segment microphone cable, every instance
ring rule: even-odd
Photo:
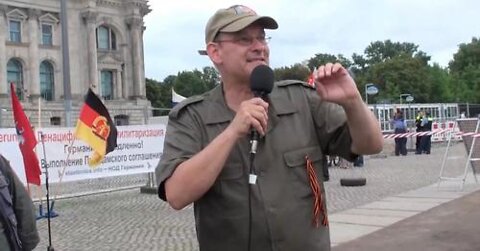
[[[253,212],[252,207],[252,195],[254,191],[254,186],[257,181],[257,176],[255,172],[254,160],[257,149],[258,142],[259,138],[259,134],[254,128],[251,131],[250,139],[251,147],[249,159],[248,191],[248,206],[249,210],[248,215],[248,251],[251,251],[252,245]],[[255,97],[260,97],[265,100],[268,100],[268,94],[272,91],[274,83],[274,75],[273,71],[269,66],[265,65],[257,65],[252,71],[250,78],[250,88]]]
[[[251,134],[252,142],[251,140],[252,147],[249,156],[249,165],[248,186],[248,206],[249,210],[248,217],[248,251],[251,251],[252,241],[252,229],[253,221],[252,216],[253,212],[252,207],[252,200],[253,186],[255,185],[256,181],[256,175],[255,171],[254,162],[256,151],[256,145],[254,146],[252,145],[257,143],[253,140],[254,138],[255,130],[252,130]]]

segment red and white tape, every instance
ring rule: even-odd
[[[408,137],[425,136],[441,133],[448,132],[452,132],[452,136],[466,137],[470,136],[476,138],[476,137],[480,137],[480,133],[469,132],[463,133],[465,132],[454,132],[453,133],[451,129],[441,129],[437,130],[430,131],[416,132],[403,133],[395,134],[384,134],[383,137],[385,139],[391,139]]]

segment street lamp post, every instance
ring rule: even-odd
[[[408,118],[406,118],[407,120],[408,129],[411,133],[412,129],[413,120],[411,108],[410,104],[414,99],[414,98],[411,94],[407,93],[403,93],[405,94],[400,94],[399,99],[400,97],[400,104],[402,104],[402,101],[405,96],[405,100],[408,104],[408,109],[407,107],[408,114]],[[414,149],[413,146],[413,140],[411,135],[410,137],[410,149]]]
[[[411,94],[407,93],[402,93],[404,94],[400,94],[399,97],[400,104],[402,104],[402,101],[405,96],[406,99],[410,97],[414,98],[413,97]]]
[[[70,73],[69,42],[68,38],[67,5],[67,0],[61,0],[60,4],[61,4],[60,20],[61,24],[62,49],[62,56],[63,78],[64,100],[65,112],[66,116],[65,121],[65,125],[70,128],[71,124],[71,112],[72,108],[71,85]]]
[[[373,83],[369,83],[365,84],[365,101],[368,106],[368,96],[369,94],[373,95],[377,93],[378,93],[378,89],[376,87]],[[370,88],[371,87],[373,88]]]

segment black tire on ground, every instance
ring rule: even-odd
[[[340,184],[343,186],[362,186],[366,185],[366,178],[343,178],[341,179],[340,180]]]

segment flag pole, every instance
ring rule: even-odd
[[[39,186],[37,186],[35,190],[36,192],[36,196],[38,197],[39,201],[39,215],[37,216],[37,220],[38,219],[45,217],[45,215],[43,215],[43,202],[42,189],[41,185]],[[38,102],[38,124],[37,129],[41,129],[41,98],[39,95]],[[42,141],[43,143],[43,140]]]
[[[52,251],[54,250],[52,245],[51,234],[51,222],[50,220],[51,216],[50,212],[49,189],[49,183],[48,166],[46,158],[46,154],[44,140],[44,136],[43,132],[40,132],[41,139],[43,150],[44,160],[43,158],[42,164],[45,170],[45,178],[46,190],[47,210],[47,218],[48,238],[48,242],[49,244],[47,248],[47,251]]]
[[[60,193],[61,193],[62,185],[63,178],[67,167],[67,165],[65,164],[60,172],[59,176],[58,189],[56,189],[52,200],[51,210],[53,211],[54,205],[54,203]],[[70,157],[70,151],[67,154],[66,162],[68,162],[68,161]],[[69,148],[70,150],[76,139],[74,138]]]

